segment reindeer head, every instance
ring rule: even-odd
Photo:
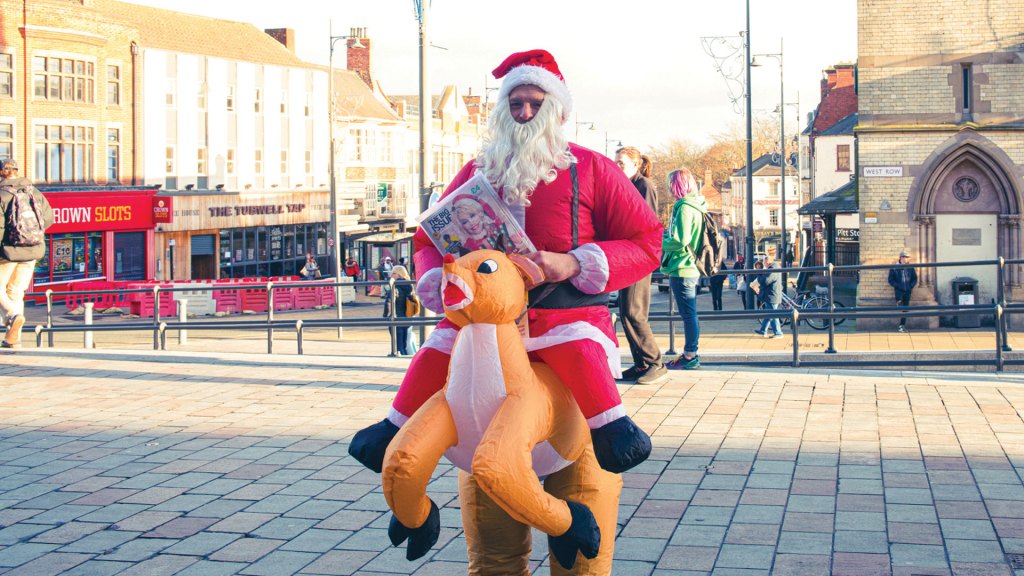
[[[451,254],[444,257],[442,284],[442,297],[446,315],[449,320],[461,327],[473,323],[500,324],[514,322],[521,314],[526,304],[525,292],[543,281],[543,272],[531,261],[516,254],[508,255],[494,250],[478,250],[456,259]]]

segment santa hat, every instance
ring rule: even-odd
[[[548,96],[553,97],[563,106],[562,123],[566,122],[570,116],[572,105],[572,97],[566,85],[563,77],[553,56],[545,50],[536,49],[528,51],[515,53],[504,60],[492,73],[496,79],[504,78],[499,93],[498,99],[507,98],[512,89],[522,85],[534,85],[545,91]]]

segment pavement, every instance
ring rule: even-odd
[[[352,432],[382,418],[409,361],[364,352],[341,356],[244,354],[236,351],[26,349],[0,354],[0,573],[23,575],[418,575],[465,574],[467,569],[454,470],[440,465],[428,491],[441,508],[442,534],[426,558],[410,563],[386,538],[389,515],[377,475],[360,467],[345,451]],[[614,568],[615,576],[776,575],[1024,575],[1024,375],[969,373],[704,369],[672,373],[666,383],[652,386],[621,385],[626,410],[654,438],[652,458],[624,476]],[[535,536],[532,568],[547,575],[546,538]]]

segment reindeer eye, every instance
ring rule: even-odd
[[[477,272],[487,274],[495,273],[498,269],[498,265],[493,259],[488,259],[482,262],[481,262],[477,269]]]

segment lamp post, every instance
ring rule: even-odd
[[[339,40],[356,39],[353,48],[365,48],[356,36],[350,35],[333,36],[333,21],[329,25],[329,77],[328,88],[329,92],[328,107],[329,129],[329,162],[330,184],[329,188],[330,202],[330,222],[329,227],[330,239],[328,243],[334,276],[337,319],[342,320],[341,291],[341,263],[337,215],[338,205],[336,175],[336,156],[334,127],[335,117],[334,71],[333,58],[335,43]],[[342,338],[343,330],[339,324],[338,331],[338,338]]]
[[[586,126],[588,130],[595,130],[595,122],[579,121],[575,121],[575,138],[574,140],[577,144],[579,140],[579,134],[580,126]]]
[[[787,164],[784,112],[785,107],[783,49],[782,39],[780,39],[780,52],[772,54],[759,54],[755,56],[774,58],[778,60],[780,76],[780,103],[777,109],[780,116],[780,149],[781,197],[781,252],[783,265],[786,266],[788,232],[786,222],[786,190],[785,183]],[[751,60],[750,66],[760,66],[755,60]]]
[[[419,26],[419,101],[420,105],[419,116],[419,169],[420,209],[421,213],[428,208],[430,195],[432,191],[430,184],[432,180],[432,173],[430,149],[430,133],[432,126],[432,105],[428,87],[429,67],[428,13],[431,0],[413,0],[415,11]]]
[[[609,142],[615,141],[617,147],[622,147],[622,140],[614,138],[609,138],[607,130],[605,133],[605,156],[609,156]]]
[[[747,178],[745,203],[746,207],[745,223],[746,231],[746,266],[753,268],[755,252],[753,229],[753,172],[751,164],[753,160],[752,137],[751,65],[750,22],[750,1],[746,0],[746,27],[744,37],[744,57],[746,81],[745,85],[746,103],[746,174]],[[754,296],[753,289],[748,284],[745,301],[747,309],[754,309]]]

